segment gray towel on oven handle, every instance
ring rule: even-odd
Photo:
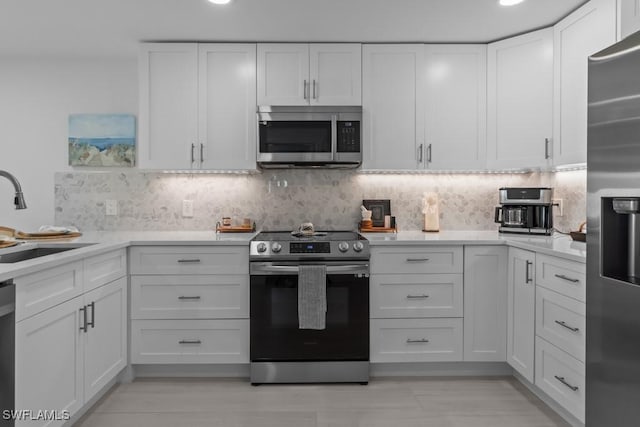
[[[326,265],[300,265],[298,277],[298,307],[299,329],[312,329],[321,330],[325,329],[327,305],[326,296]]]

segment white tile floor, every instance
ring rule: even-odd
[[[367,386],[355,385],[263,385],[255,387],[241,379],[139,379],[132,383],[119,385],[107,394],[76,426],[87,427],[319,427],[568,427],[565,422],[512,377],[493,378],[464,378],[374,379]]]

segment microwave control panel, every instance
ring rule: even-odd
[[[360,121],[337,121],[337,152],[352,153],[360,152],[361,131],[360,126]]]

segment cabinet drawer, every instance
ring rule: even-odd
[[[237,319],[235,320],[132,320],[131,325],[131,360],[133,364],[216,363],[249,363],[249,319]]]
[[[585,343],[586,309],[585,304],[539,286],[536,290],[536,334],[565,351],[577,359],[584,362],[585,358]]]
[[[77,296],[83,293],[83,261],[78,261],[19,277],[13,280],[16,286],[16,322],[24,319]]]
[[[187,246],[144,246],[130,248],[130,266],[131,274],[248,274],[248,246],[203,246],[199,247]]]
[[[463,317],[463,279],[461,274],[432,274],[426,275],[396,274],[394,275],[372,275],[370,281],[370,308],[371,318],[405,318],[428,317]]]
[[[463,324],[461,318],[436,318],[434,319],[371,319],[371,362],[419,362],[442,361],[462,361]]]
[[[371,251],[371,274],[414,274],[437,273],[463,273],[463,248],[455,246],[439,246],[427,247],[405,246],[395,246],[391,247],[374,247]]]
[[[582,422],[584,422],[585,402],[585,365],[581,362],[541,338],[536,337],[536,365],[535,384],[547,394]]]
[[[538,254],[536,256],[536,284],[547,288],[580,301],[585,302],[586,290],[586,268],[585,264],[555,257]]]
[[[126,275],[126,250],[123,249],[88,258],[84,260],[84,270],[85,292],[99,287]]]
[[[131,315],[133,319],[161,319],[248,318],[249,282],[249,275],[173,276],[131,276]]]

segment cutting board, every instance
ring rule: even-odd
[[[79,237],[83,234],[79,232],[71,232],[67,233],[57,232],[45,232],[27,233],[20,231],[16,231],[14,235],[15,239],[28,240],[44,240],[63,239]]]

